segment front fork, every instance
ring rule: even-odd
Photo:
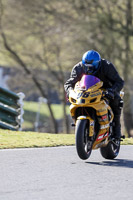
[[[89,121],[89,136],[91,139],[94,135],[94,126],[95,122],[94,121],[91,117],[87,116],[80,116],[76,119],[79,120],[77,119],[83,120],[88,119]]]

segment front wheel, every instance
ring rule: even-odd
[[[89,127],[88,120],[84,119],[86,120],[77,120],[76,125],[75,136],[76,134],[76,149],[79,157],[84,160],[89,158],[90,155],[92,150],[92,142],[89,138]]]
[[[118,140],[113,140],[109,142],[107,146],[100,148],[101,155],[105,158],[108,159],[114,159],[119,154],[120,146],[120,141]]]

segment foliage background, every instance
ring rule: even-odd
[[[63,112],[63,122],[64,132],[70,132],[69,121],[66,108],[66,103],[63,84],[69,76],[72,68],[76,63],[80,61],[84,52],[90,49],[94,49],[100,52],[101,56],[114,64],[125,81],[125,93],[124,116],[123,118],[126,131],[128,135],[132,135],[133,123],[133,112],[132,108],[133,102],[133,95],[132,80],[133,72],[132,65],[133,49],[132,45],[133,37],[133,15],[133,0],[123,1],[125,0],[113,0],[109,1],[103,0],[100,1],[96,0],[93,1],[89,0],[84,1],[80,0],[25,0],[4,0],[0,2],[0,34],[1,32],[0,42],[1,46],[0,51],[0,64],[1,66],[13,68],[15,71],[20,70],[21,72],[14,76],[9,83],[11,88],[14,92],[18,92],[21,88],[26,95],[26,97],[31,96],[36,93],[38,96],[42,96],[48,100],[47,105],[49,110],[52,132],[58,132],[58,124],[53,110],[50,104],[53,102],[55,91],[58,96],[61,108]]]

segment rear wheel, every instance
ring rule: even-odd
[[[76,125],[75,136],[76,134],[76,149],[79,157],[84,160],[89,158],[90,155],[92,150],[92,142],[89,137],[89,129],[88,120],[84,119],[86,120],[77,120]]]
[[[100,148],[101,155],[105,158],[108,159],[114,159],[119,154],[120,146],[120,140],[113,140],[109,142],[107,146]]]

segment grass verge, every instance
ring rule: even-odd
[[[0,129],[0,149],[19,148],[23,148],[42,147],[49,147],[62,146],[66,146],[75,145],[75,135],[73,134],[51,134],[45,133],[27,132],[23,132],[4,130]],[[127,138],[120,144],[125,145],[133,145],[133,138]]]
[[[51,134],[45,133],[27,132],[23,132],[4,130],[0,130],[0,149],[17,148],[24,148],[41,147],[50,147],[59,146],[74,145],[75,143],[75,138],[74,134]]]
[[[133,145],[133,138],[126,138],[120,143],[123,145]]]

